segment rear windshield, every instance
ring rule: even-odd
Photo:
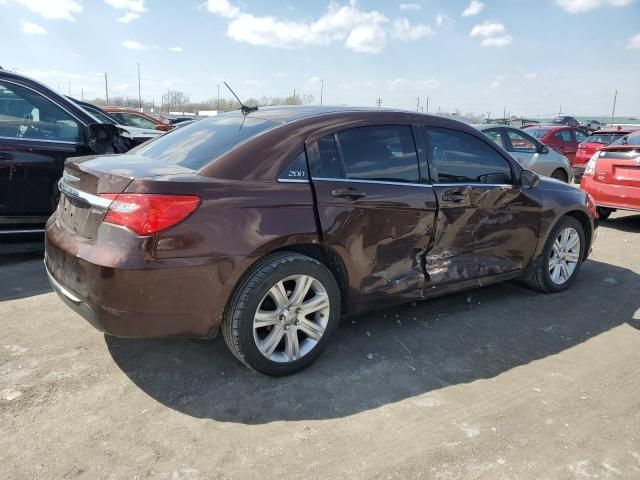
[[[278,125],[277,123],[271,121],[237,115],[222,115],[222,116],[205,119],[172,131],[155,140],[130,151],[137,154],[195,170],[199,169],[208,164],[237,145],[250,138]]]
[[[541,138],[545,136],[550,131],[549,129],[537,128],[527,128],[525,131],[530,135],[534,137],[535,138]]]
[[[627,145],[640,146],[640,132],[636,132],[622,137],[617,140],[611,144],[611,146],[622,145]]]
[[[590,136],[586,139],[584,143],[595,143],[607,145],[612,142],[622,137],[625,134],[617,133],[604,133],[602,134],[594,134]]]

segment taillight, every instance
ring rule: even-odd
[[[200,203],[200,197],[193,195],[134,194],[101,194],[100,197],[112,200],[107,213],[103,221],[128,228],[140,235],[150,235],[167,229],[184,220],[196,210]]]
[[[583,175],[586,176],[593,176],[594,174],[597,162],[600,152],[597,152],[592,155],[587,164]]]

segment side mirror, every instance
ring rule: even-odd
[[[534,188],[538,186],[540,182],[540,177],[535,173],[531,171],[527,170],[522,170],[520,177],[520,185],[525,188]]]
[[[543,144],[542,143],[539,147],[538,152],[540,154],[549,154],[549,147]]]

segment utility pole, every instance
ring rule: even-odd
[[[417,97],[417,104],[416,111],[419,112],[420,112],[420,97]]]
[[[615,112],[617,96],[617,88],[615,91],[613,105],[611,120],[611,125],[613,125],[614,121]]]
[[[430,98],[428,95],[426,103],[426,112],[428,115],[429,111],[429,102]]]
[[[559,113],[560,116],[562,113],[562,104],[560,104]]]
[[[325,80],[321,79],[321,84],[320,101],[320,105],[323,105],[323,97],[324,81]]]
[[[69,79],[68,86],[68,94],[70,97],[71,93],[71,82]]]
[[[217,89],[217,109],[218,115],[220,112],[220,85],[218,84],[216,85]]]
[[[138,83],[139,103],[139,108],[142,113],[143,110],[141,95],[141,91],[140,72],[140,64],[138,61],[137,65],[138,79]]]
[[[297,103],[296,102],[296,91],[294,88],[293,93],[293,104]]]
[[[382,99],[379,97],[376,101],[377,107],[380,108],[382,103]]]
[[[505,105],[503,112],[503,120],[506,120],[506,111],[507,107]]]
[[[109,104],[108,87],[108,81],[107,74],[105,71],[104,75],[105,83],[105,88],[106,102],[107,106]]]
[[[83,88],[81,88],[81,100],[84,101],[84,95]]]

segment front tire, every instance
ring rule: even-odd
[[[530,288],[544,292],[557,292],[567,289],[573,282],[579,271],[583,259],[586,244],[584,230],[580,222],[574,218],[566,216],[561,218],[552,230],[546,242],[542,253],[538,260],[533,273],[524,281]]]
[[[561,169],[559,169],[561,168],[557,169],[552,173],[551,178],[553,178],[562,181],[566,183],[568,182],[568,177],[566,173]]]
[[[309,257],[291,252],[280,252],[267,257],[254,266],[235,291],[223,319],[222,330],[227,346],[237,359],[250,368],[260,373],[273,376],[289,375],[304,369],[317,359],[330,340],[339,322],[341,297],[339,287],[332,273],[321,263]]]

